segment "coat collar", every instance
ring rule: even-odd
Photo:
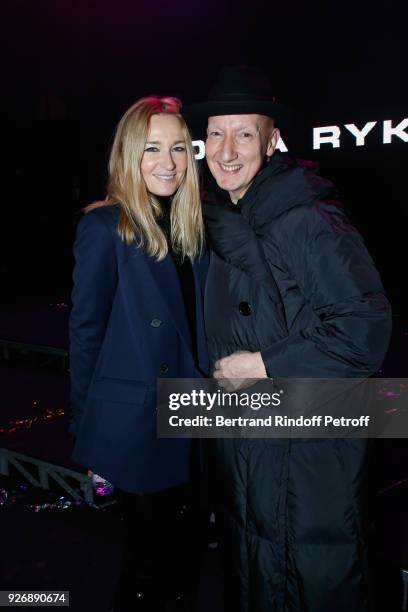
[[[244,196],[236,204],[232,204],[228,193],[217,186],[215,180],[211,181],[203,197],[205,217],[211,205],[219,208],[234,209],[243,215],[249,224],[256,229],[271,221],[290,209],[324,199],[335,196],[333,185],[330,181],[324,179],[316,174],[318,167],[316,163],[305,160],[296,159],[276,151],[268,163],[264,165],[255,177]],[[214,217],[217,213],[213,211],[210,216]]]
[[[212,182],[203,199],[203,209],[210,246],[221,258],[247,273],[256,280],[270,280],[270,272],[262,246],[263,237],[270,232],[270,225],[279,216],[293,208],[305,205],[312,206],[315,201],[328,195],[333,185],[310,171],[315,169],[314,165],[292,159],[279,153],[275,153],[270,161],[256,176],[242,199],[235,205],[231,203],[228,193]]]

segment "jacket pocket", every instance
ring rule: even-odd
[[[141,381],[119,379],[106,377],[102,377],[94,380],[89,391],[88,396],[91,398],[116,402],[120,402],[138,404],[144,404],[149,388],[145,382]]]

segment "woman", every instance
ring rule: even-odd
[[[191,559],[182,542],[191,541],[185,530],[189,524],[184,483],[190,479],[190,441],[180,439],[158,439],[156,435],[155,402],[157,377],[191,378],[208,369],[202,319],[202,299],[206,262],[200,257],[203,247],[203,225],[200,208],[197,171],[190,137],[177,99],[151,96],[139,100],[125,113],[118,125],[110,157],[107,205],[90,207],[79,223],[74,250],[76,260],[70,329],[72,428],[76,441],[73,457],[77,462],[104,477],[118,488],[122,500],[126,531],[126,549],[114,610],[163,610],[184,609],[180,593],[188,587],[186,567],[192,567]]]

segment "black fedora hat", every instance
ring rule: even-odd
[[[278,127],[287,127],[289,120],[289,111],[287,107],[277,102],[273,93],[270,81],[257,67],[245,66],[232,66],[223,68],[216,82],[210,91],[208,97],[205,101],[187,106],[183,110],[183,114],[188,121],[202,120],[212,116],[239,114],[258,114],[265,115],[274,119]]]

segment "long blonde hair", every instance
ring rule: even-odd
[[[157,221],[161,214],[160,202],[153,194],[149,193],[141,173],[141,163],[148,135],[150,119],[152,115],[164,113],[173,114],[179,119],[186,145],[188,163],[185,175],[177,191],[172,198],[170,217],[172,247],[175,251],[192,260],[201,254],[203,245],[204,229],[200,203],[198,173],[191,138],[186,124],[180,113],[181,103],[177,98],[149,96],[140,99],[126,111],[118,124],[110,156],[107,203],[117,203],[121,206],[118,229],[121,238],[129,244],[136,243],[144,248],[148,254],[160,261],[168,254],[168,246],[166,236]]]

